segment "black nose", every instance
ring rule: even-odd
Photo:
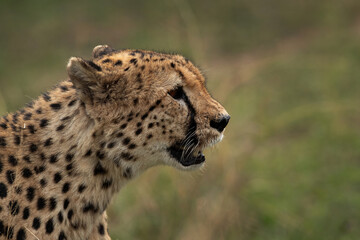
[[[220,132],[222,132],[227,125],[230,119],[230,115],[222,115],[220,118],[213,120],[210,121],[210,125],[211,127],[216,129]]]

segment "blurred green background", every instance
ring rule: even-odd
[[[189,0],[60,1],[20,1],[1,0],[0,13],[0,114],[16,110],[56,83],[67,78],[65,67],[70,55],[90,58],[92,49],[96,44],[108,44],[115,48],[139,48],[181,53],[200,65],[208,80],[208,87],[213,96],[225,106],[232,117],[223,141],[216,148],[207,151],[207,165],[203,170],[194,172],[179,172],[166,166],[151,169],[125,187],[115,198],[109,210],[111,236],[115,239],[202,239],[257,239],[261,240],[314,239],[360,239],[360,7],[360,0],[333,0],[223,0],[219,1]]]

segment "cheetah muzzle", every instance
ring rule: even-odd
[[[220,141],[230,117],[224,108],[210,96],[205,86],[205,80],[199,69],[183,56],[166,54],[140,50],[114,50],[107,45],[94,47],[92,60],[87,60],[77,57],[70,58],[67,68],[69,78],[19,111],[0,118],[0,239],[45,239],[108,240],[106,210],[114,194],[118,192],[123,185],[152,166],[169,165],[182,170],[194,170],[205,163],[204,149]]]

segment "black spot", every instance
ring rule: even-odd
[[[153,123],[149,123],[148,126],[148,128],[152,128],[154,124]]]
[[[157,106],[152,106],[149,108],[149,112],[153,111],[156,107]]]
[[[34,169],[34,170],[36,174],[40,174],[41,172],[45,171],[45,166],[43,165],[39,166],[35,166]]]
[[[20,137],[21,136],[15,135],[14,138],[14,144],[16,145],[20,145],[21,140]]]
[[[2,123],[1,122],[0,127],[4,129],[4,130],[8,128],[8,127],[6,123]]]
[[[55,198],[53,197],[51,197],[49,201],[50,203],[49,207],[50,211],[52,211],[56,208],[57,202]]]
[[[70,203],[68,199],[66,198],[64,201],[63,206],[64,210],[66,210],[69,204]]]
[[[16,240],[26,240],[26,234],[24,228],[20,228],[17,233]]]
[[[56,172],[58,173],[55,173],[53,180],[54,180],[54,183],[57,183],[61,181],[62,177],[60,172]]]
[[[26,197],[29,202],[30,202],[34,199],[35,193],[35,189],[32,187],[28,187],[27,190]]]
[[[0,147],[6,147],[7,144],[6,141],[4,137],[0,137]]]
[[[8,207],[10,211],[11,215],[15,216],[16,215],[19,213],[20,208],[17,201],[16,200],[12,200],[11,202],[10,200]]]
[[[133,149],[136,148],[136,144],[133,144],[133,143],[128,146],[129,149]]]
[[[119,132],[116,136],[118,138],[120,138],[125,135],[121,132]]]
[[[82,210],[84,214],[85,213],[86,213],[90,211],[94,213],[96,213],[98,210],[97,206],[96,208],[92,203],[87,203],[83,208]]]
[[[53,110],[58,111],[60,108],[61,110],[61,103],[57,102],[59,103],[56,103],[50,104],[50,106]]]
[[[63,193],[65,193],[69,191],[70,187],[70,183],[68,182],[67,182],[63,185],[62,192]]]
[[[78,188],[78,192],[81,193],[85,190],[86,186],[84,184],[80,184]]]
[[[185,78],[183,73],[181,71],[177,71],[181,78],[184,79]]]
[[[32,228],[36,230],[40,228],[41,224],[41,221],[39,217],[35,217],[33,220]]]
[[[62,117],[61,121],[66,121],[70,119],[70,116],[67,116],[63,118]]]
[[[2,228],[4,229],[3,233],[6,237],[7,235],[7,239],[12,239],[13,237],[14,229],[15,228],[11,226],[11,227],[8,226],[6,227],[6,226]],[[1,237],[1,233],[0,235]]]
[[[4,227],[3,221],[0,220],[0,236],[4,234],[5,230],[5,225]]]
[[[32,116],[32,113],[26,113],[24,116],[24,120],[30,120]]]
[[[125,145],[128,145],[130,141],[130,139],[131,138],[127,137],[121,142]]]
[[[17,127],[15,125],[11,124],[10,123],[11,129],[12,127],[13,132],[18,132],[19,131]],[[33,133],[34,133],[34,132],[33,131]]]
[[[65,127],[66,126],[62,124],[60,125],[56,128],[56,131],[60,131],[64,129]]]
[[[46,206],[46,199],[42,198],[44,197],[39,197],[37,201],[37,209],[40,210],[44,209]]]
[[[121,60],[117,60],[114,65],[119,66],[121,66],[122,65],[122,61]]]
[[[112,184],[112,179],[107,179],[103,181],[102,185],[102,189],[108,189]]]
[[[97,158],[99,158],[101,160],[105,158],[105,154],[100,151],[97,151],[96,154]]]
[[[172,68],[175,68],[175,64],[173,62],[170,64]]]
[[[98,71],[102,71],[102,68],[98,65],[91,61],[87,61],[88,64],[96,70]]]
[[[68,212],[67,216],[70,221],[74,213],[72,209],[71,208]]]
[[[13,155],[9,155],[8,160],[8,161],[12,166],[16,166],[18,163],[17,157],[16,159]]]
[[[38,146],[36,144],[32,143],[29,148],[30,152],[34,153],[35,152],[38,150]]]
[[[106,63],[111,62],[111,60],[107,58],[108,59],[103,60],[102,63]]]
[[[47,234],[51,234],[53,232],[54,228],[53,224],[53,220],[52,218],[48,220],[46,224],[46,232]]]
[[[66,153],[65,159],[67,162],[71,162],[72,158],[73,160],[74,154],[72,154],[68,153],[67,155]]]
[[[102,175],[107,173],[107,170],[103,168],[101,164],[99,163],[101,162],[98,162],[94,169],[94,176],[98,175]]]
[[[47,102],[51,101],[51,97],[49,96],[47,92],[42,94],[43,99]]]
[[[39,107],[36,111],[37,114],[42,114],[42,109],[40,108]]]
[[[68,107],[69,107],[73,106],[76,102],[78,100],[73,100],[69,102]]]
[[[31,163],[30,156],[29,155],[25,155],[23,158],[23,160],[29,163]]]
[[[67,239],[65,234],[62,230],[59,235],[58,240],[66,240]]]
[[[105,233],[104,227],[103,224],[99,224],[98,229],[98,231],[100,235],[104,235]]]
[[[141,119],[143,120],[147,118],[148,117],[148,113],[144,113],[146,114],[142,115]]]
[[[112,148],[115,146],[115,142],[110,142],[107,146],[107,148],[111,149]]]
[[[88,157],[92,154],[92,150],[90,148],[85,154],[85,155],[83,156]]]
[[[23,217],[21,217],[25,220],[29,218],[30,212],[29,207],[25,207],[23,211]]]
[[[130,154],[126,152],[122,152],[121,155],[122,158],[126,160],[128,160],[128,161],[133,159],[133,156]]]
[[[135,134],[138,135],[142,132],[142,128],[140,128],[136,130]]]
[[[139,100],[137,99],[139,98],[135,98],[133,101],[134,106],[136,106],[137,105]]]
[[[47,183],[46,179],[41,179],[40,182],[41,186],[44,187],[48,184]]]
[[[31,177],[33,173],[32,172],[29,168],[25,168],[23,169],[22,170],[22,176],[25,178],[30,178]]]
[[[58,214],[58,219],[59,223],[62,223],[63,221],[63,216],[61,210]]]
[[[9,184],[13,184],[14,180],[15,182],[15,176],[16,178],[15,172],[11,170],[7,170],[9,171],[6,171],[6,177]]]
[[[70,171],[74,168],[73,167],[72,163],[71,163],[67,165],[66,168],[67,171]]]
[[[68,91],[68,88],[65,86],[60,86],[61,91],[64,92]]]
[[[54,154],[50,156],[49,161],[51,163],[56,163],[58,160],[58,155],[56,154]]]
[[[120,126],[121,129],[125,129],[127,127],[127,123],[125,123]]]
[[[53,138],[49,138],[45,141],[44,146],[46,147],[51,146],[53,144],[52,139]]]
[[[128,67],[124,69],[124,71],[128,71],[130,67]]]
[[[48,119],[41,119],[40,122],[40,127],[43,128],[47,126],[48,124]]]

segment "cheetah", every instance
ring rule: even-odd
[[[182,170],[190,170],[200,168],[206,160],[202,150],[222,140],[224,130],[231,117],[222,106],[212,98],[206,89],[204,76],[191,62],[182,56],[142,50],[115,50],[105,44],[93,48],[92,60],[87,60],[77,57],[71,57],[67,66],[69,79],[60,83],[50,91],[43,94],[21,110],[0,118],[0,239],[37,239],[80,240],[111,239],[108,234],[106,210],[113,195],[118,192],[123,185],[150,167],[158,165],[169,165]]]

